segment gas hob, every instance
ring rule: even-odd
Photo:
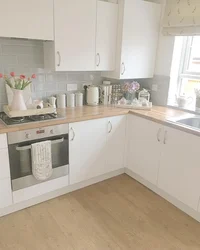
[[[63,119],[64,117],[60,115],[55,113],[42,115],[31,116],[23,117],[11,118],[7,116],[4,112],[0,112],[0,120],[2,120],[5,124],[9,126],[13,125],[28,124],[26,123],[38,122],[52,120],[59,119]]]

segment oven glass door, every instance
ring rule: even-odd
[[[11,179],[14,180],[24,177],[32,175],[32,169],[31,148],[31,144],[43,141],[50,140],[52,141],[52,161],[53,169],[59,168],[64,166],[68,166],[69,162],[68,138],[68,135],[63,135],[54,137],[48,138],[38,140],[30,141],[25,143],[13,144],[8,146],[9,148],[10,169],[11,173]]]

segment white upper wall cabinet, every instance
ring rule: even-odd
[[[161,7],[160,4],[139,0],[119,0],[119,14],[118,27],[117,50],[115,71],[102,74],[104,76],[117,79],[149,78],[153,77],[154,72],[156,55],[158,40],[160,24]]]
[[[115,68],[115,54],[116,48],[117,26],[117,21],[118,5],[106,2],[91,0],[54,0],[54,12],[55,34],[55,42],[48,42],[44,43],[44,56],[45,68],[46,68],[58,71],[79,71],[112,70]]]
[[[25,38],[32,39],[49,40],[53,40],[53,0],[15,0],[17,1],[11,0],[1,0],[0,5],[1,9],[0,22],[0,37],[6,37]]]
[[[110,2],[97,1],[97,19],[96,40],[96,70],[105,71],[110,71],[115,70],[115,59],[116,51],[117,37],[118,15],[118,6],[117,4],[109,3]]]
[[[44,57],[45,67],[48,68],[54,69],[57,71],[80,71],[95,70],[95,50],[96,28],[96,14],[97,2],[94,0],[54,0],[54,7],[55,43],[44,43]]]

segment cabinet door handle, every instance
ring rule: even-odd
[[[160,137],[161,133],[161,129],[160,127],[157,133],[157,141],[160,142],[161,141]]]
[[[109,135],[112,131],[113,127],[112,128],[112,124],[109,120],[108,124],[110,125],[110,130],[108,131]]]
[[[125,75],[124,74],[126,70],[125,63],[123,61],[122,66],[122,70],[121,75]]]
[[[98,64],[97,62],[96,66],[99,67],[101,60],[100,54],[98,52],[97,54]]]
[[[69,141],[74,141],[75,137],[75,132],[72,127],[71,130],[73,132],[73,136],[71,140]]]
[[[60,67],[61,63],[61,55],[59,51],[57,51],[58,58],[58,62],[57,66]]]
[[[167,137],[168,133],[169,132],[165,131],[164,138],[164,142],[162,143],[167,144]]]

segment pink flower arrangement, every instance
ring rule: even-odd
[[[132,82],[125,82],[123,86],[123,91],[126,93],[133,93],[140,89],[140,84],[138,82],[134,81]]]
[[[0,73],[0,78],[4,78],[5,81],[8,86],[13,89],[23,90],[29,85],[33,82],[32,81],[31,79],[35,79],[36,77],[36,75],[34,74],[30,77],[26,78],[25,74],[24,76],[23,74],[18,77],[16,76],[15,72],[11,72],[10,75],[11,76],[3,75],[4,74]]]

